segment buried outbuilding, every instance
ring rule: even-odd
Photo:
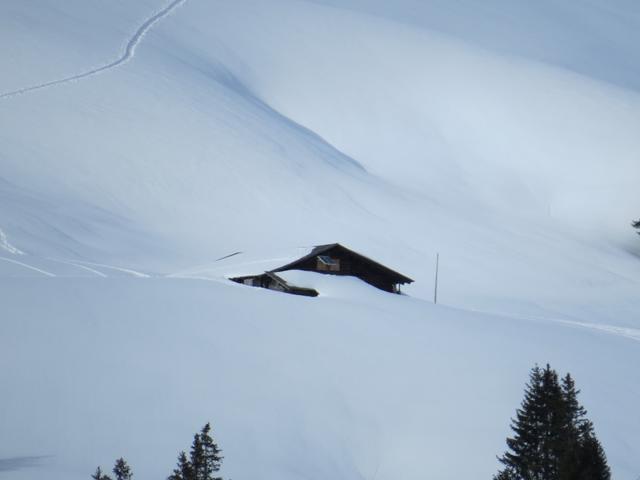
[[[309,296],[317,296],[318,292],[313,289],[291,285],[277,273],[293,270],[309,271],[323,274],[351,276],[356,277],[381,290],[393,293],[400,293],[401,285],[412,283],[412,279],[397,272],[367,257],[336,243],[325,245],[315,246],[307,253],[299,257],[264,271],[228,277],[230,280],[247,285],[281,291],[287,293]],[[261,262],[255,262],[257,268]],[[224,258],[231,258],[238,253]]]

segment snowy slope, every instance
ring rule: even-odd
[[[313,0],[321,4],[350,9],[434,30],[460,39],[470,44],[512,56],[519,56],[557,66],[591,77],[638,91],[640,87],[640,53],[635,47],[640,41],[640,33],[637,28],[637,23],[640,19],[640,6],[633,0],[566,2],[561,3],[550,0],[531,2],[524,0],[488,0],[481,2],[470,0],[405,0],[393,2],[382,0]]]
[[[312,8],[301,2],[235,2],[210,20],[215,27],[206,33],[214,37],[231,38],[236,55],[254,68],[247,71],[237,70],[244,80],[280,110],[320,134],[343,151],[353,156],[370,170],[411,185],[458,207],[472,208],[479,199],[491,202],[491,207],[515,210],[519,216],[537,215],[610,228],[627,229],[629,215],[634,215],[634,180],[640,173],[639,157],[640,97],[634,90],[625,90],[553,67],[517,57],[505,57],[435,33],[337,9]],[[252,32],[251,38],[243,34],[243,27]]]
[[[433,255],[440,250],[449,288],[442,291],[448,303],[485,309],[508,298],[527,303],[567,298],[563,288],[582,284],[587,276],[615,283],[612,295],[638,275],[638,266],[625,251],[634,240],[627,222],[635,215],[633,181],[638,172],[638,104],[635,94],[522,60],[505,59],[433,33],[383,19],[300,2],[222,2],[219,7],[201,0],[179,5],[145,34],[130,61],[91,77],[3,99],[3,177],[13,185],[34,191],[47,202],[59,205],[63,200],[77,210],[101,209],[155,238],[155,244],[175,253],[146,255],[150,248],[131,249],[126,260],[142,268],[171,273],[237,251],[263,246],[316,244],[337,241],[366,246],[382,258],[393,245],[400,245],[408,257],[392,262],[417,279],[415,295],[430,297]],[[93,39],[86,48],[112,51],[101,62],[83,63],[59,77],[63,79],[108,65],[121,55],[139,30],[130,26],[130,37]],[[18,244],[40,238],[30,253],[66,248],[54,243],[52,232],[5,224],[6,233]],[[77,242],[89,242],[56,213],[45,220]],[[104,17],[126,30],[129,20],[114,3]],[[30,86],[57,80],[31,70]],[[140,16],[141,27],[167,5],[161,4]],[[95,261],[100,254],[78,245],[76,254]],[[125,249],[129,242],[114,231],[108,238]],[[98,261],[118,262],[107,245]],[[565,266],[567,251],[588,261],[577,266],[573,259]],[[33,13],[33,5],[14,4],[15,9]],[[88,13],[69,4],[68,10],[76,16]],[[106,222],[82,213],[82,221]],[[534,96],[549,91],[547,100]],[[352,36],[351,48],[341,48]]]
[[[616,478],[633,479],[637,472],[640,381],[638,370],[640,332],[632,339],[575,326],[565,326],[543,321],[520,321],[435,306],[406,297],[383,294],[343,277],[336,293],[313,298],[295,297],[243,286],[181,279],[107,279],[88,280],[26,279],[2,281],[7,316],[0,326],[1,361],[30,367],[3,371],[3,457],[40,456],[39,466],[2,474],[11,480],[35,478],[44,472],[52,479],[86,478],[98,463],[105,465],[124,454],[135,467],[138,478],[163,478],[171,471],[177,451],[188,446],[192,434],[205,420],[212,420],[224,451],[226,478],[380,478],[489,478],[498,466],[494,456],[503,450],[510,417],[518,404],[530,365],[547,361],[573,373],[583,391],[582,396],[610,458]],[[465,462],[452,462],[464,454]]]
[[[637,364],[640,333],[640,246],[628,223],[638,215],[637,179],[640,175],[640,76],[637,59],[639,12],[633,1],[531,2],[303,0],[176,0],[97,1],[10,0],[0,5],[0,60],[7,66],[0,77],[0,302],[3,306],[0,344],[7,394],[0,402],[1,419],[0,478],[85,478],[98,462],[105,464],[117,455],[128,455],[142,478],[161,478],[199,425],[209,419],[219,425],[229,477],[299,478],[490,477],[530,366],[548,361],[576,376],[618,478],[633,480],[640,473]],[[388,296],[350,279],[303,278],[322,293],[318,299],[302,299],[225,283],[215,271],[215,260],[233,252],[263,252],[339,241],[416,279],[405,297]],[[441,255],[440,307],[431,306],[435,252]],[[452,469],[451,458],[462,449],[471,460]],[[143,443],[145,429],[154,432],[154,448]]]

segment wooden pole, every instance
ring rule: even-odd
[[[435,282],[434,285],[434,304],[437,304],[438,291],[439,269],[439,253],[437,253],[436,258]]]

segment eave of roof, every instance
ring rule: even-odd
[[[271,272],[278,272],[293,269],[298,265],[309,259],[322,254],[336,247],[346,250],[351,254],[369,262],[387,274],[397,278],[397,283],[406,284],[414,283],[414,280],[395,271],[381,264],[338,243],[331,243],[333,244],[319,245],[315,247],[310,253],[300,258],[281,267],[276,268]]]

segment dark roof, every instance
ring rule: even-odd
[[[325,253],[337,248],[347,252],[352,255],[371,264],[372,267],[383,272],[387,275],[393,278],[394,282],[402,284],[413,283],[414,280],[399,273],[369,258],[343,246],[337,243],[315,246],[310,253],[290,263],[275,269],[271,272],[277,272],[295,269],[295,267],[309,259]]]

